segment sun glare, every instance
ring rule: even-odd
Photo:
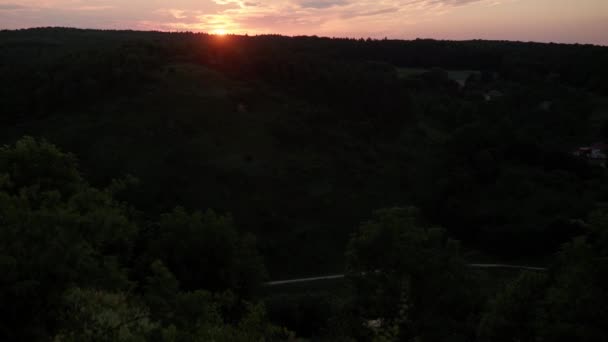
[[[222,36],[227,34],[228,32],[224,29],[216,29],[212,31],[213,34],[218,35],[222,35]]]

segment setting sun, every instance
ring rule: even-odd
[[[228,33],[227,30],[223,29],[216,29],[212,31],[212,34],[219,35],[226,35]]]

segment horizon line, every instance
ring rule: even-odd
[[[420,37],[414,38],[394,38],[387,36],[383,38],[364,37],[362,36],[327,36],[314,34],[310,35],[305,34],[299,35],[294,35],[275,33],[257,33],[253,34],[243,33],[230,33],[220,34],[204,31],[182,30],[150,30],[126,28],[92,28],[68,26],[31,26],[33,27],[15,28],[0,28],[0,32],[9,32],[33,30],[48,29],[66,29],[86,31],[126,32],[157,33],[194,34],[200,34],[212,36],[260,37],[269,36],[276,36],[290,38],[312,38],[325,39],[348,40],[393,41],[404,41],[408,42],[421,40],[434,41],[459,42],[473,42],[477,41],[484,42],[501,42],[531,44],[562,45],[589,46],[606,48],[608,44],[605,45],[596,43],[566,42],[546,41],[524,40],[492,39],[473,38],[463,39],[427,38]]]

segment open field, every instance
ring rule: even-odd
[[[480,71],[472,70],[447,70],[449,78],[454,81],[458,82],[460,85],[464,85],[468,77],[473,74],[478,73]],[[422,74],[431,70],[432,69],[418,68],[397,68],[398,75],[402,78],[407,78],[417,76]]]

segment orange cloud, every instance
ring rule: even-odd
[[[16,28],[38,26],[68,26],[102,28],[128,28],[139,29],[209,31],[223,30],[232,33],[275,33],[291,35],[327,35],[332,36],[413,38],[420,37],[461,39],[476,38],[495,38],[517,40],[541,40],[590,42],[608,44],[608,37],[597,32],[608,32],[608,1],[603,0],[410,0],[157,0],[0,0],[0,28]]]

